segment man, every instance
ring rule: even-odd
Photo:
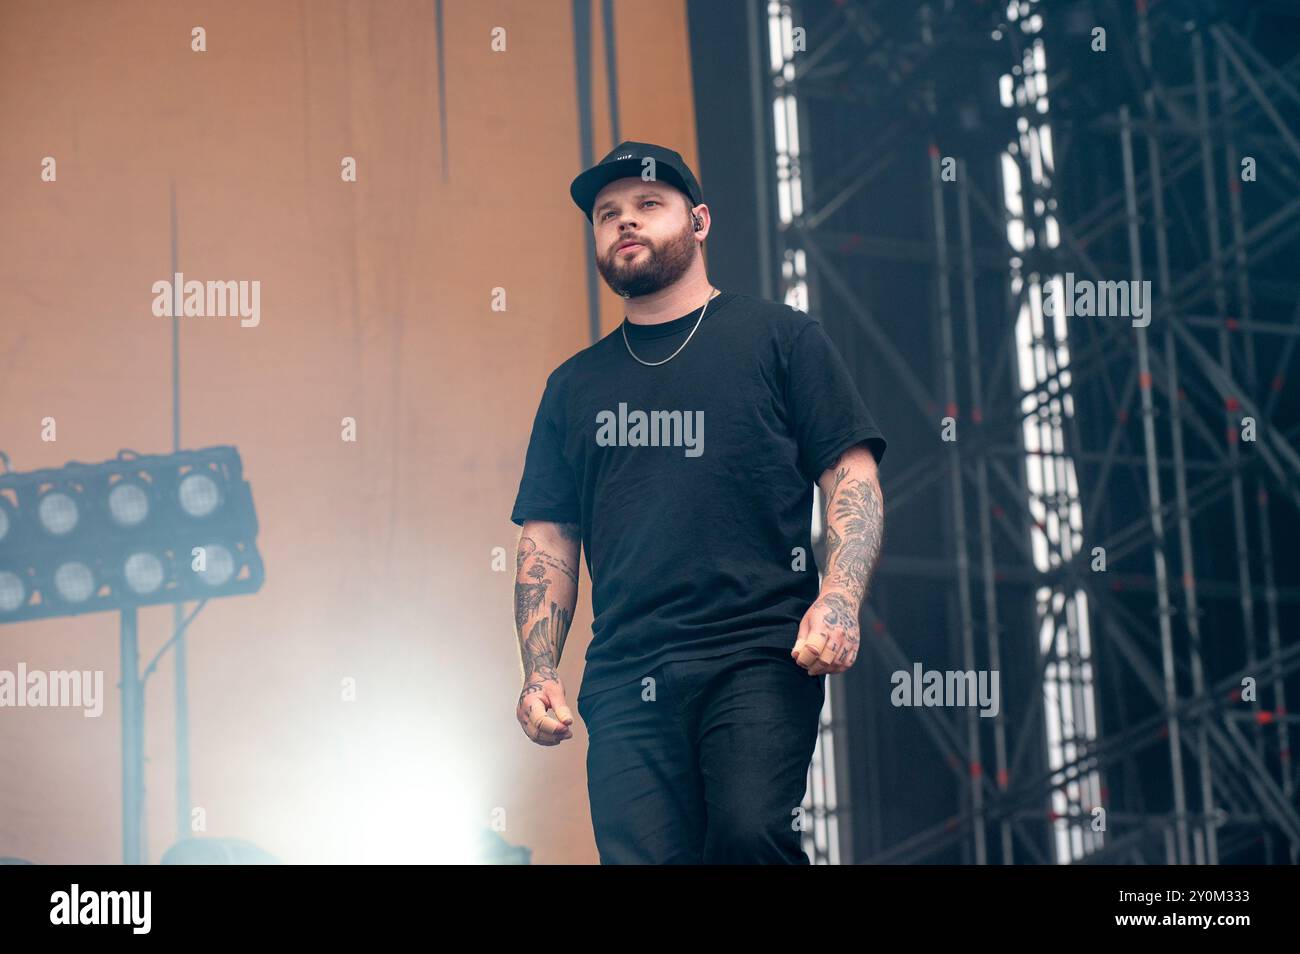
[[[577,705],[589,732],[587,767],[593,827],[601,863],[809,863],[800,843],[802,805],[828,674],[846,671],[858,655],[860,607],[883,540],[883,506],[876,468],[886,445],[820,323],[793,308],[711,287],[701,252],[712,222],[695,177],[678,153],[652,144],[626,141],[573,181],[570,195],[592,223],[599,272],[627,304],[621,327],[566,361],[549,376],[536,416],[511,521],[523,527],[517,551],[515,618],[525,673],[516,715],[531,740],[553,746],[572,737],[573,714],[557,671],[576,602],[580,548],[593,581],[593,634]],[[827,564],[820,588],[810,542],[814,481],[820,485],[826,507]]]

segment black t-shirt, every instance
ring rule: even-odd
[[[791,649],[803,615],[818,595],[819,583],[811,548],[812,486],[843,450],[865,441],[878,462],[886,445],[839,354],[817,320],[786,305],[725,291],[711,299],[694,335],[671,361],[655,367],[643,366],[629,354],[628,345],[644,361],[659,361],[676,351],[695,327],[701,310],[655,326],[626,323],[627,344],[620,327],[563,363],[549,377],[535,417],[512,520],[516,525],[530,519],[579,524],[593,591],[593,637],[586,656],[583,695],[639,681],[660,663],[717,656],[762,647]]]

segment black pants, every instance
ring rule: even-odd
[[[812,676],[794,662],[787,649],[747,650],[719,658],[666,663],[650,674],[653,684],[640,682],[579,697],[578,708],[588,730],[587,772],[594,834],[602,864],[810,864],[801,846],[802,803],[825,693],[825,676]]]

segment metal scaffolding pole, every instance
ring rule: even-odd
[[[931,199],[934,233],[938,258],[936,300],[939,318],[941,356],[940,365],[943,378],[944,411],[956,427],[960,418],[958,404],[955,349],[943,187],[938,148],[932,145],[929,150],[931,178]],[[953,550],[958,573],[958,597],[962,659],[966,672],[976,672],[973,613],[969,574],[970,560],[959,439],[947,440],[949,487],[953,519]],[[978,782],[982,773],[979,715],[975,708],[969,706],[966,710],[966,739],[970,759],[966,767],[971,779],[968,789],[972,814],[977,821],[973,829],[973,847],[975,864],[987,864],[983,810],[984,805],[982,787]]]
[[[1138,362],[1142,408],[1144,444],[1146,451],[1149,508],[1154,540],[1153,555],[1157,585],[1157,610],[1167,709],[1171,712],[1177,708],[1178,696],[1174,667],[1174,654],[1167,577],[1160,483],[1156,463],[1155,415],[1151,387],[1150,361],[1145,326],[1137,326]],[[1187,810],[1181,746],[1181,727],[1176,716],[1171,715],[1168,722],[1170,755],[1176,820],[1177,852],[1169,863],[1187,864],[1190,860],[1186,819]],[[1143,274],[1138,215],[1133,174],[1132,137],[1129,111],[1126,105],[1120,107],[1121,135],[1130,249],[1133,265],[1134,281],[1141,282]]]
[[[1237,281],[1237,313],[1233,318],[1249,326],[1252,322],[1252,302],[1249,283],[1249,269],[1239,185],[1239,155],[1236,148],[1234,123],[1230,120],[1225,123],[1224,159],[1229,186],[1229,220],[1235,248],[1234,262]],[[1248,575],[1243,584],[1243,606],[1248,612],[1245,629],[1248,659],[1253,663],[1257,656],[1257,634],[1249,566],[1247,562]],[[1212,33],[1221,48],[1216,53],[1220,101],[1231,97],[1233,90],[1227,69],[1223,47],[1228,42],[1221,31]],[[1254,365],[1253,335],[1246,332],[1246,385],[1257,395],[1257,377]],[[1252,705],[1256,720],[1253,734],[1257,758],[1265,757],[1263,731],[1257,720],[1262,705],[1257,695]],[[1264,517],[1266,491],[1256,478],[1252,483],[1261,521],[1261,535],[1267,537],[1269,529]],[[1263,570],[1266,580],[1272,577],[1272,566],[1266,563]],[[1241,538],[1246,538],[1245,514],[1243,508]],[[1297,845],[1291,844],[1291,862],[1295,864]],[[1266,846],[1271,854],[1273,848],[1272,839],[1266,836]],[[1225,368],[1230,367],[1230,358],[1224,362]],[[1259,426],[1266,426],[1261,419]]]
[[[975,272],[973,261],[968,186],[969,170],[964,160],[958,163],[958,205],[964,316],[968,360],[967,373],[970,390],[970,419],[976,429],[982,427],[984,399],[976,309]],[[990,671],[1000,672],[1002,668],[991,518],[991,502],[986,455],[980,454],[975,458],[980,554],[980,573],[985,614],[984,620]],[[995,783],[1000,793],[1005,793],[1008,785],[1005,712],[1000,708],[994,720]],[[1014,847],[1009,819],[998,823],[1003,865],[1014,861]]]
[[[1166,320],[1164,335],[1168,385],[1166,390],[1170,411],[1170,426],[1179,542],[1182,570],[1185,624],[1187,628],[1193,695],[1199,697],[1205,693],[1200,622],[1190,516],[1188,510],[1186,471],[1182,429],[1182,402],[1179,395],[1177,355],[1171,325],[1173,317]],[[1147,134],[1148,161],[1157,263],[1157,280],[1161,295],[1167,295],[1171,285],[1169,254],[1159,138],[1153,134]],[[1208,737],[1204,725],[1196,731],[1196,742],[1202,818],[1214,816],[1215,806]],[[1211,824],[1204,827],[1195,839],[1195,863],[1218,864],[1216,828]],[[1144,7],[1138,9],[1138,40],[1140,60],[1144,69],[1149,72],[1153,69],[1148,16]],[[1149,123],[1156,119],[1155,96],[1149,88],[1143,95],[1144,112]]]

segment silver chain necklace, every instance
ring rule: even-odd
[[[666,358],[655,362],[648,362],[638,357],[631,348],[626,333],[627,322],[626,315],[621,327],[624,341],[630,355],[640,363],[646,366],[658,366],[668,362],[684,349],[700,326],[709,303],[715,295],[711,294],[702,309],[701,314],[691,332],[678,348]],[[716,288],[711,288],[711,292],[717,292]]]

